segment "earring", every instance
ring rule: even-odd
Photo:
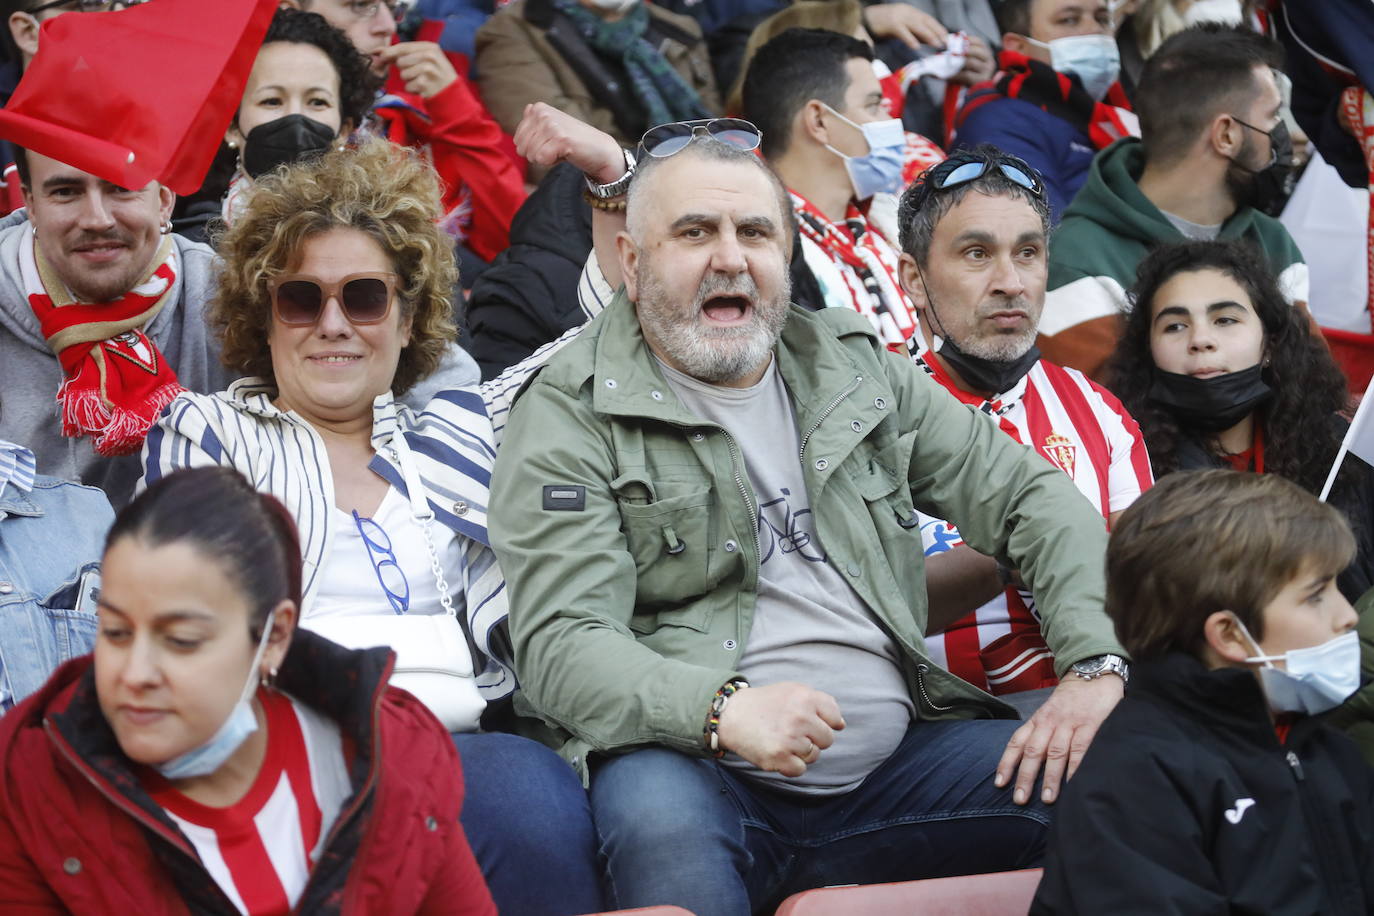
[[[238,144],[236,140],[230,139],[225,140],[226,145],[229,149],[234,150],[238,148]]]
[[[165,219],[160,226],[160,233],[163,235],[171,234],[173,230],[173,226],[170,219]]]
[[[274,688],[278,672],[278,668],[274,667],[269,667],[266,673],[260,676],[260,684],[263,688],[270,689]]]

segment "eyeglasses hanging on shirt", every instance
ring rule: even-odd
[[[410,593],[408,581],[396,558],[389,535],[377,522],[370,518],[361,516],[353,509],[352,515],[360,535],[365,544],[380,586],[397,616],[409,611]]]

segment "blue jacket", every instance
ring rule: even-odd
[[[5,695],[0,710],[6,710],[41,687],[60,664],[92,650],[97,630],[93,601],[80,611],[74,610],[82,574],[98,567],[105,536],[114,516],[105,494],[98,489],[38,475],[30,492],[9,485],[0,499],[0,691]]]
[[[1048,193],[1052,221],[1056,223],[1085,181],[1096,151],[1090,138],[1067,121],[1027,101],[1013,98],[999,98],[985,103],[969,113],[959,128],[955,140],[955,148],[971,148],[981,143],[989,143],[1006,152],[1021,158],[1041,173]]]

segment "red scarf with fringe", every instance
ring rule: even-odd
[[[1068,122],[1088,136],[1096,149],[1101,150],[1117,140],[1135,133],[1120,116],[1120,110],[1131,111],[1130,103],[1118,81],[1110,87],[1103,101],[1094,100],[1079,83],[1042,62],[1019,53],[1003,50],[999,55],[999,71],[990,82],[983,83],[970,89],[965,102],[955,118],[954,128],[956,132],[970,113],[982,105],[999,98],[1020,98]]]
[[[41,332],[62,366],[65,378],[56,396],[61,408],[63,436],[91,436],[96,453],[108,457],[136,453],[161,410],[183,390],[172,368],[143,330],[170,300],[177,273],[176,249],[170,238],[165,238],[155,258],[155,267],[136,288],[110,303],[78,303],[42,256],[30,231],[22,256],[31,261],[25,271],[27,299],[40,323]]]

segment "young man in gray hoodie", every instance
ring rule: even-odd
[[[26,208],[0,221],[0,438],[23,443],[35,453],[39,473],[101,487],[116,507],[128,501],[140,472],[138,453],[144,433],[166,401],[182,388],[200,392],[220,391],[230,379],[218,360],[218,345],[204,322],[203,309],[213,293],[213,250],[170,233],[171,190],[154,182],[141,189],[122,188],[46,156],[20,151],[17,160]]]

